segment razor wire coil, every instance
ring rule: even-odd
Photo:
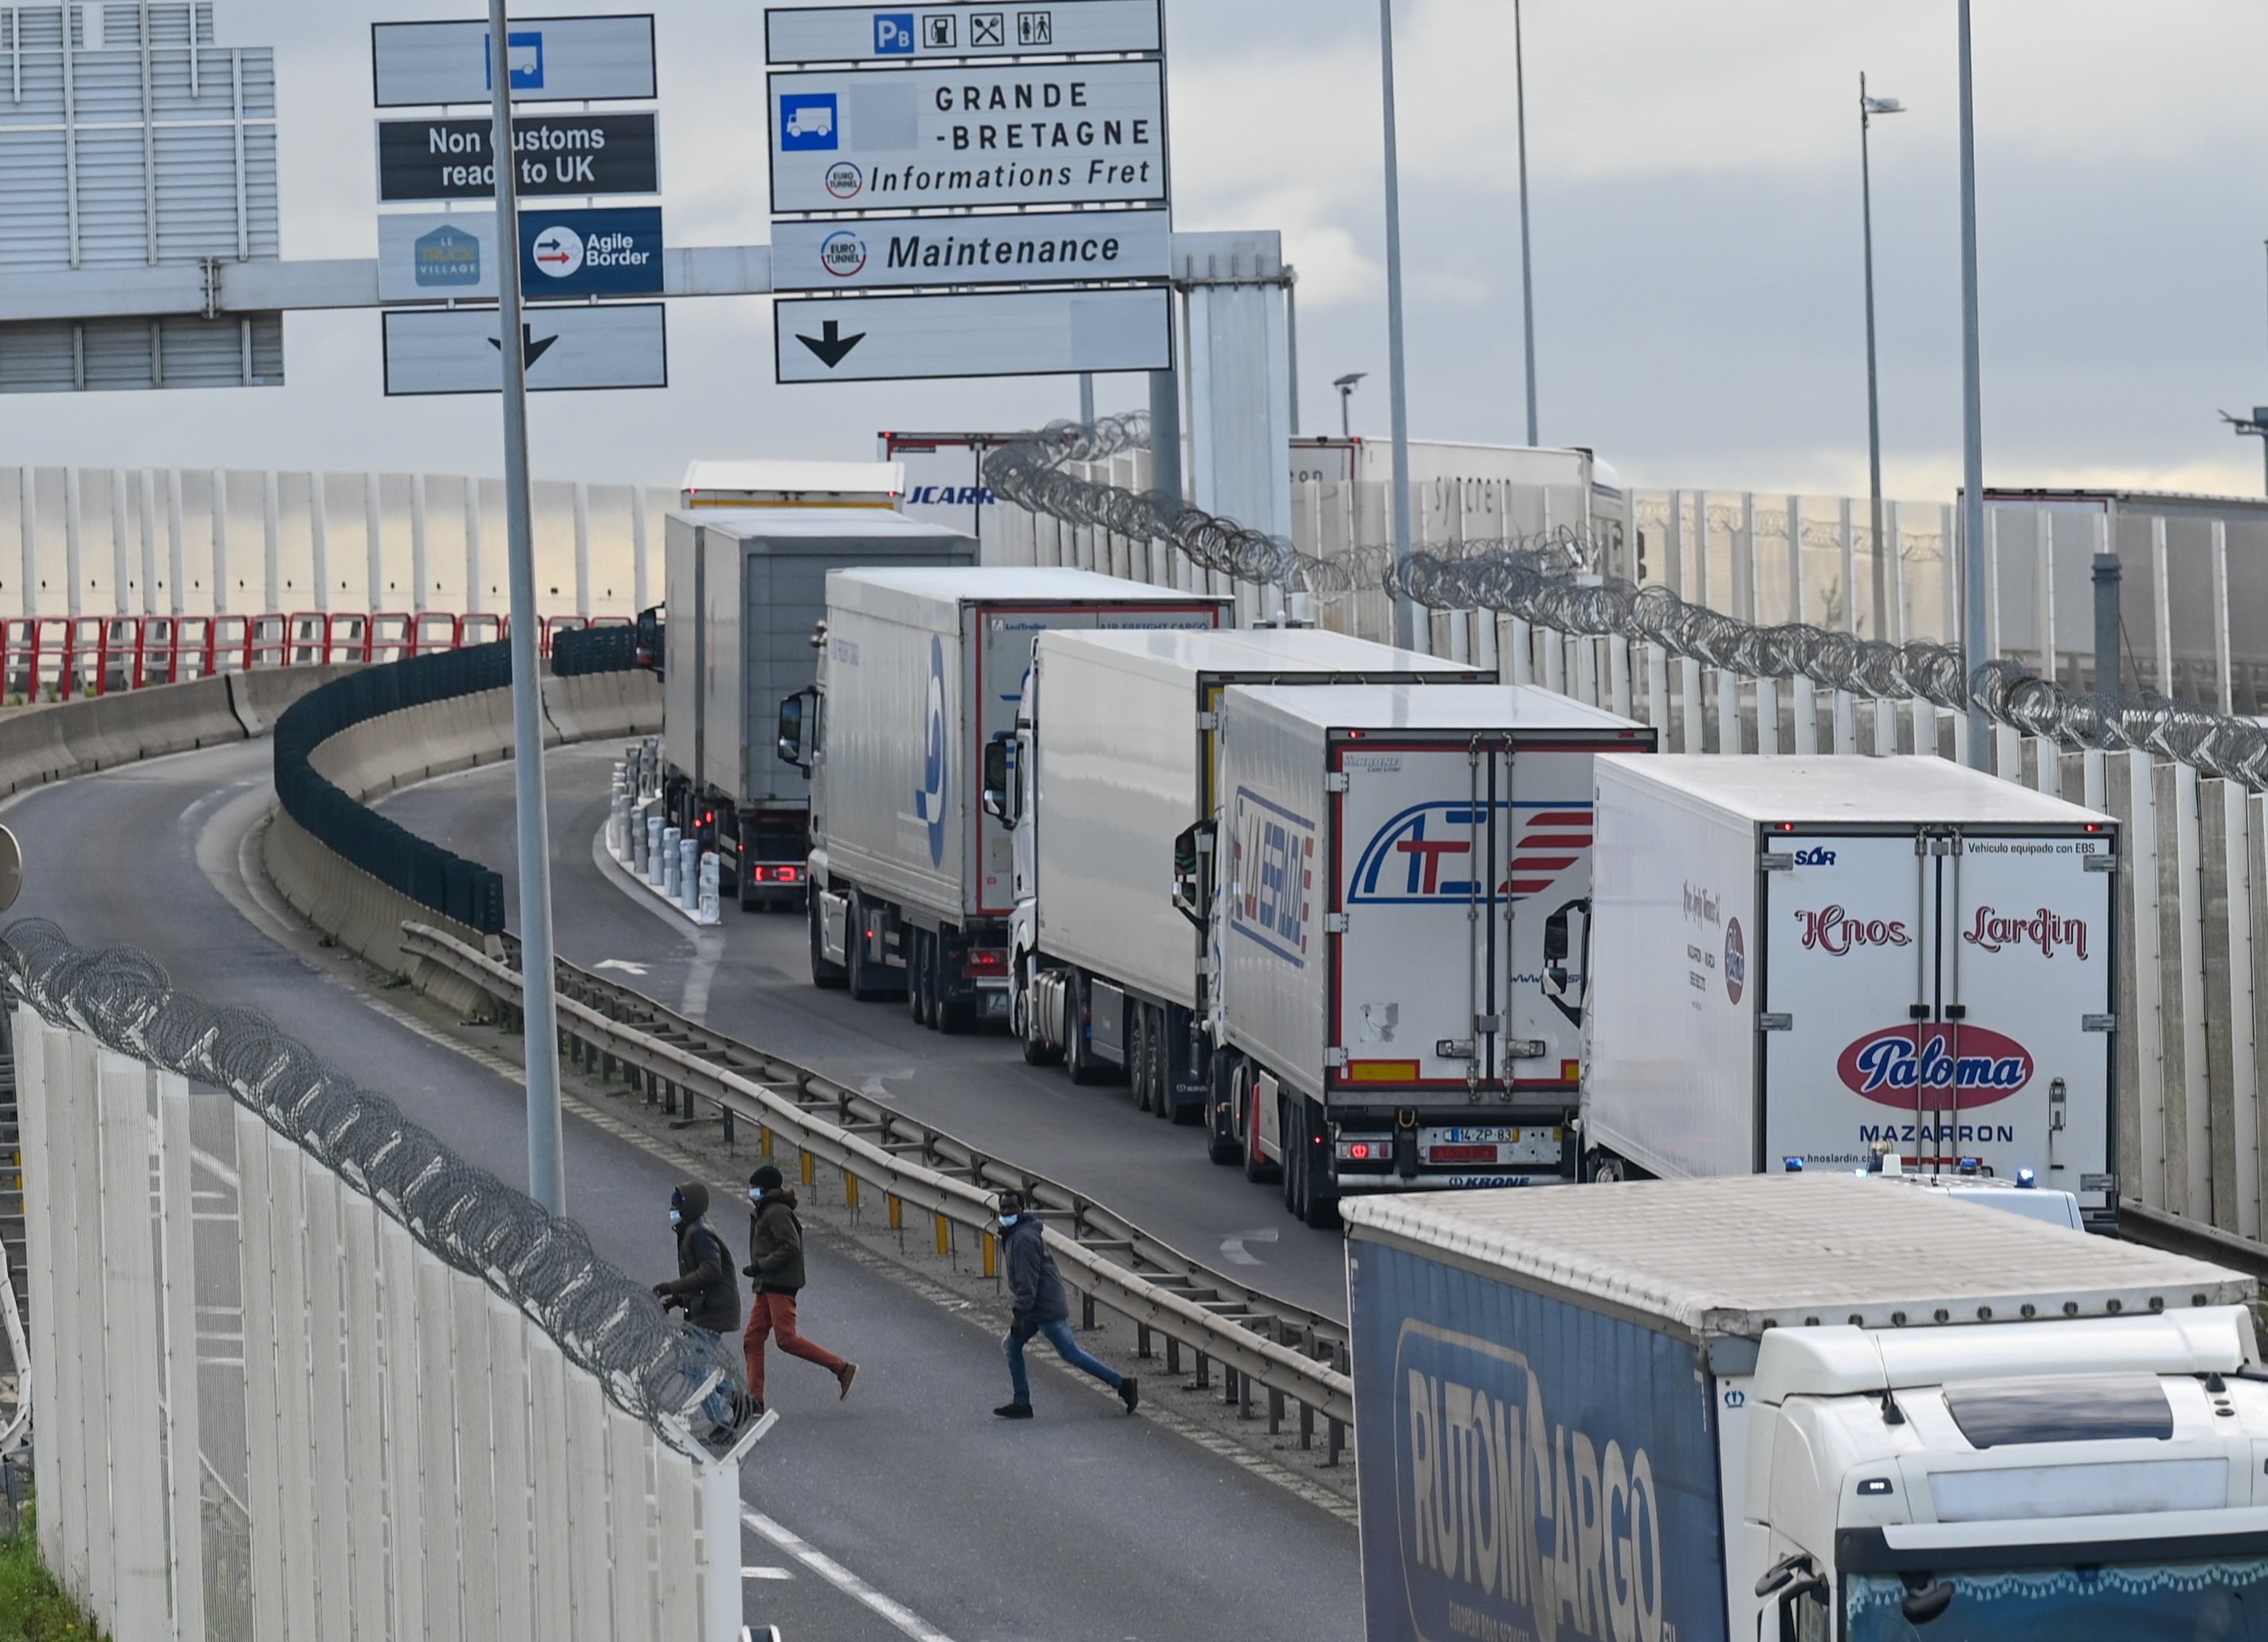
[[[81,949],[48,920],[23,919],[0,933],[0,971],[12,992],[51,1024],[85,1032],[115,1051],[224,1092],[362,1192],[449,1267],[480,1279],[533,1321],[620,1406],[681,1451],[708,1457],[709,1423],[697,1410],[715,1388],[725,1389],[736,1425],[748,1418],[745,1366],[735,1344],[671,1317],[650,1289],[598,1256],[584,1230],[461,1158],[384,1095],[363,1087],[255,1010],[215,1006],[173,987],[164,966],[138,948]]]

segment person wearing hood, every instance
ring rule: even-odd
[[[1020,1192],[1002,1193],[999,1211],[1005,1268],[1014,1305],[1011,1330],[1004,1341],[1012,1380],[1012,1401],[994,1410],[996,1416],[1012,1420],[1034,1417],[1024,1348],[1034,1336],[1044,1337],[1064,1362],[1115,1389],[1130,1417],[1139,1405],[1138,1382],[1134,1376],[1123,1375],[1084,1351],[1077,1344],[1068,1321],[1068,1304],[1059,1270],[1045,1244],[1043,1228],[1037,1216],[1029,1212]]]
[[[780,1169],[765,1164],[751,1174],[748,1193],[752,1206],[748,1244],[749,1263],[742,1271],[755,1285],[744,1344],[750,1394],[760,1414],[764,1407],[766,1342],[775,1336],[781,1351],[827,1369],[838,1383],[838,1400],[847,1397],[858,1367],[802,1336],[798,1330],[798,1296],[806,1282],[803,1242],[795,1193],[785,1188]]]
[[[652,1291],[666,1309],[683,1309],[689,1325],[718,1338],[740,1326],[737,1285],[733,1280],[727,1248],[704,1219],[711,1200],[707,1187],[696,1182],[681,1182],[671,1194],[670,1220],[676,1235],[679,1277],[674,1281],[655,1284]],[[729,1419],[729,1403],[720,1387],[703,1405],[709,1417],[723,1425]]]

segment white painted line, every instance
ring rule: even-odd
[[[870,1609],[917,1642],[952,1642],[952,1639],[906,1608],[881,1594],[780,1524],[754,1510],[743,1510],[743,1521],[747,1527],[777,1545],[836,1587]]]
[[[771,1580],[783,1581],[791,1579],[793,1576],[789,1569],[775,1566],[743,1566],[742,1572],[743,1580]]]

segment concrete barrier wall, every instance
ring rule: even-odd
[[[265,732],[273,715],[320,686],[354,669],[336,665],[223,675],[196,681],[26,708],[0,716],[0,795],[122,764],[254,737]]]

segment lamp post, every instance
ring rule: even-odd
[[[1351,397],[1357,385],[1366,377],[1366,372],[1357,372],[1346,374],[1334,379],[1333,386],[1339,393],[1342,401],[1342,428],[1343,438],[1351,438]]]
[[[1874,272],[1871,217],[1870,127],[1873,117],[1904,113],[1904,105],[1896,99],[1870,97],[1864,71],[1859,76],[1862,166],[1862,212],[1865,267],[1865,311],[1873,559],[1873,598],[1874,637],[1881,642],[1889,640],[1887,563],[1884,553],[1884,506],[1882,492],[1877,362]]]
[[[1407,568],[1413,538],[1409,466],[1397,141],[1392,26],[1392,0],[1381,0],[1386,245],[1389,338],[1389,402],[1392,446],[1392,542],[1398,571]],[[1395,644],[1404,651],[1414,647],[1415,614],[1410,599],[1402,596],[1394,601]]]
[[[1964,455],[1962,549],[1965,667],[1971,677],[1987,662],[1985,509],[1983,485],[1979,320],[1970,0],[1958,0]],[[1969,762],[1972,768],[1990,773],[1989,719],[1972,691],[1967,717]]]
[[[1521,0],[1514,0],[1513,10],[1515,40],[1515,89],[1522,274],[1527,442],[1530,448],[1539,445],[1535,342],[1530,247],[1529,204],[1524,86],[1524,44]]]

